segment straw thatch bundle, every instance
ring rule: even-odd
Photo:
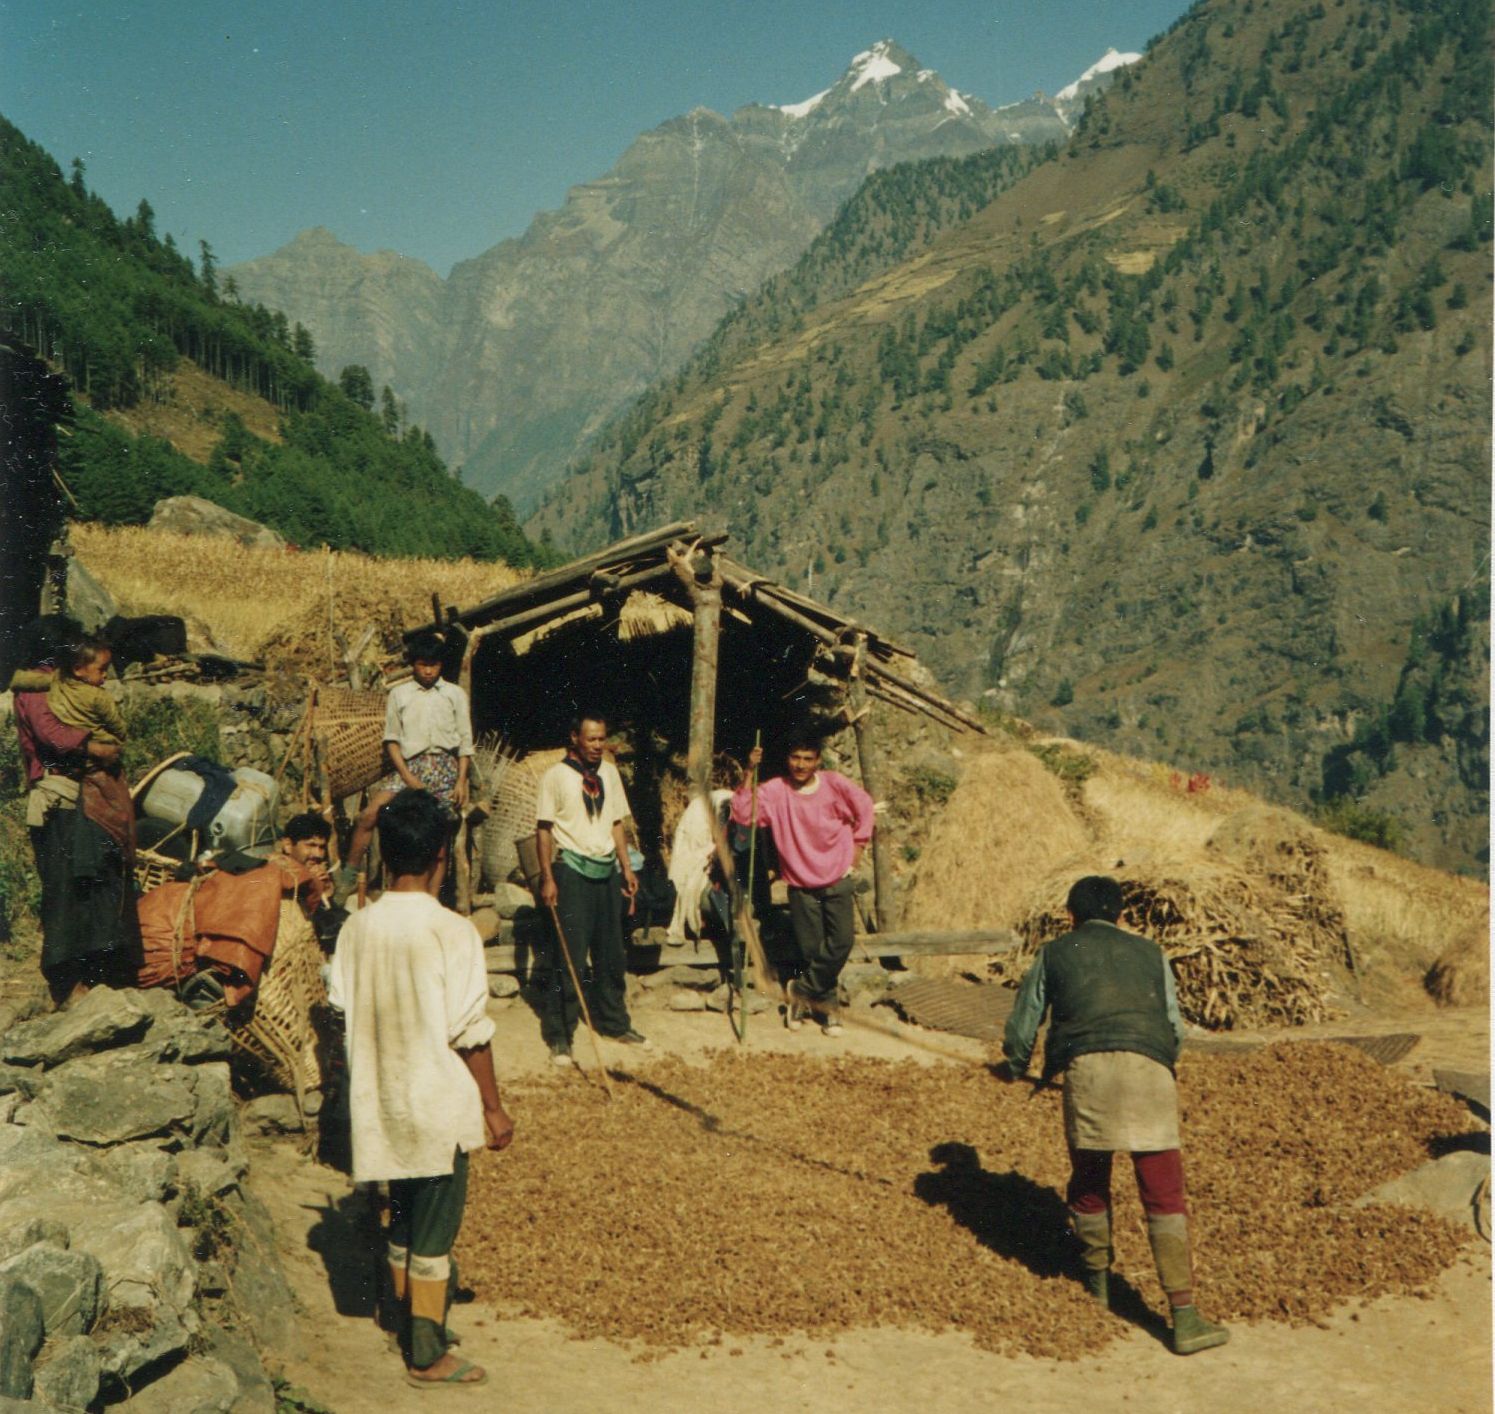
[[[1059,780],[1031,752],[1016,750],[978,754],[970,758],[948,803],[930,827],[905,898],[901,926],[958,930],[1015,926],[1031,899],[1034,879],[1054,876],[1065,862],[1087,852],[1089,839]]]
[[[1424,978],[1424,988],[1439,1006],[1466,1006],[1487,1005],[1490,999],[1490,941],[1483,929],[1466,931],[1431,965]]]

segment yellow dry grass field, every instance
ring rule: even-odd
[[[137,527],[107,527],[79,522],[70,531],[77,554],[127,614],[168,613],[185,617],[200,646],[247,660],[282,659],[270,665],[314,673],[330,665],[336,641],[328,634],[329,621],[349,644],[355,644],[370,624],[377,628],[381,652],[396,622],[410,628],[430,620],[432,592],[446,605],[469,606],[518,582],[525,574],[503,564],[469,560],[383,559],[352,552],[308,551],[244,547],[229,539],[189,536]]]

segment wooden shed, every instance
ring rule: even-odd
[[[459,627],[468,636],[460,670],[478,733],[500,733],[517,752],[541,750],[563,744],[572,716],[584,708],[599,711],[631,742],[636,786],[632,803],[643,834],[652,826],[649,785],[683,749],[691,790],[705,788],[718,750],[742,760],[760,732],[769,762],[788,735],[812,719],[828,731],[848,725],[853,728],[862,783],[877,800],[886,786],[876,727],[881,704],[923,715],[958,732],[983,732],[982,723],[920,681],[912,652],[876,630],[747,568],[723,553],[728,536],[681,521],[628,539],[520,584],[472,607],[444,606],[438,628]],[[893,928],[891,874],[884,844],[873,839],[874,915],[879,932]]]

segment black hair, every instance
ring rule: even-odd
[[[607,729],[610,724],[605,714],[598,710],[589,707],[578,711],[571,719],[569,730],[571,735],[579,735],[585,722],[595,722]]]
[[[444,663],[446,654],[446,645],[442,636],[433,630],[426,629],[415,632],[407,641],[405,657],[407,662],[412,664],[418,661]]]
[[[387,870],[392,876],[422,874],[434,864],[449,838],[449,819],[445,807],[430,791],[404,788],[383,806],[378,813],[377,826],[380,850]]]
[[[783,753],[785,757],[794,752],[807,749],[818,756],[823,753],[823,739],[813,729],[805,728],[790,733],[785,739]]]
[[[112,652],[108,643],[98,637],[85,635],[73,638],[61,646],[58,658],[58,666],[64,673],[71,674],[95,661],[100,655]]]
[[[1123,908],[1123,895],[1119,882],[1107,876],[1086,876],[1077,881],[1068,893],[1067,906],[1078,924],[1097,919],[1113,923],[1119,918]]]
[[[33,667],[58,664],[62,659],[68,643],[82,639],[84,635],[83,627],[75,618],[62,614],[46,614],[38,617],[25,627],[22,648],[26,666]]]
[[[324,817],[314,811],[306,811],[292,817],[282,829],[281,836],[290,840],[293,844],[314,838],[329,840],[331,835],[331,826]]]

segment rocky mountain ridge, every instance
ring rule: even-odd
[[[456,266],[445,282],[425,265],[387,252],[364,256],[320,228],[303,233],[281,250],[227,271],[244,297],[285,311],[312,331],[319,367],[333,376],[348,363],[367,366],[376,388],[388,384],[472,487],[529,506],[612,413],[656,379],[671,374],[730,306],[795,259],[871,172],[906,161],[959,156],[997,146],[1063,141],[1082,94],[1110,80],[1115,69],[1095,65],[1063,106],[1041,96],[997,110],[955,89],[890,40],[860,53],[831,87],[798,104],[749,104],[728,117],[700,107],[637,137],[610,173],[572,188],[562,209],[539,214],[526,232]]]
[[[1018,179],[979,212],[883,265],[864,260],[845,281],[824,251],[816,279],[781,276],[729,318],[677,378],[657,386],[608,431],[532,523],[576,549],[666,518],[715,516],[726,522],[749,563],[904,635],[949,686],[1046,726],[1232,781],[1295,805],[1319,804],[1441,866],[1483,869],[1487,856],[1487,629],[1490,366],[1489,17],[1440,0],[1368,11],[1245,0],[1204,0],[1091,106],[1065,150]],[[869,248],[846,230],[843,265]]]

